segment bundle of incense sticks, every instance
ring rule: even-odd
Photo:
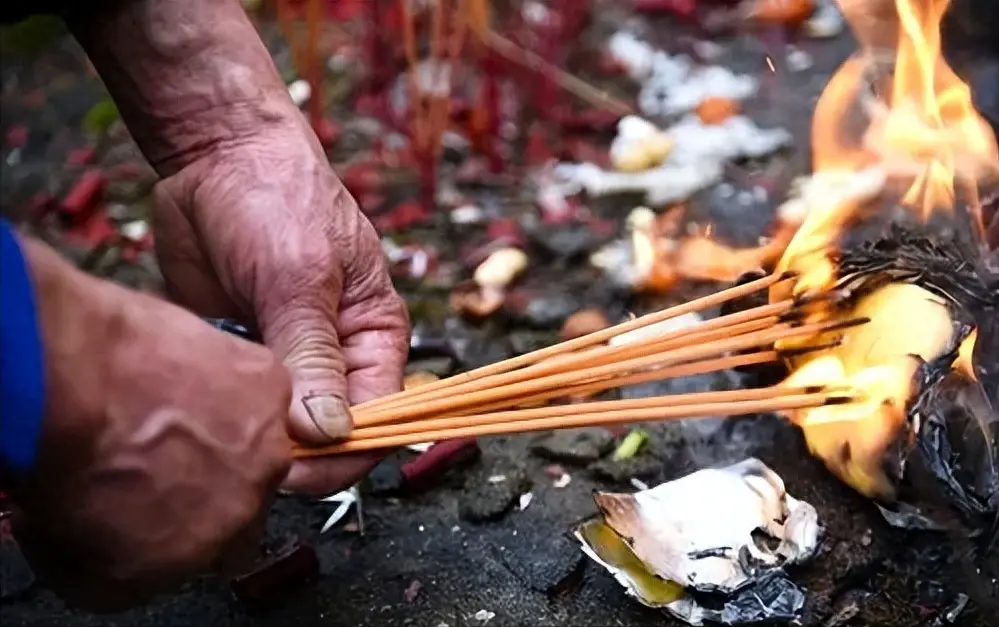
[[[772,387],[545,406],[546,401],[569,397],[590,396],[612,388],[777,361],[788,355],[774,349],[774,342],[794,337],[817,337],[834,330],[865,323],[866,319],[804,324],[802,311],[814,300],[794,298],[703,321],[695,325],[627,342],[607,342],[624,334],[758,292],[794,276],[773,275],[520,356],[352,407],[355,428],[347,439],[330,446],[295,449],[298,458],[403,446],[431,441],[547,430],[708,416],[732,416],[816,407],[852,401],[850,391],[841,389]],[[827,344],[797,351],[827,347]]]

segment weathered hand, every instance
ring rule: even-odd
[[[344,401],[356,403],[400,389],[407,348],[408,323],[403,303],[392,289],[377,235],[333,173],[310,127],[292,102],[268,52],[239,2],[232,0],[133,0],[103,4],[101,13],[78,11],[66,19],[100,72],[143,153],[163,179],[158,189],[154,229],[159,257],[170,297],[199,314],[236,317],[258,325],[266,342],[293,370],[295,397],[291,404],[291,434],[306,443],[326,443],[350,427]],[[325,494],[352,482],[372,465],[373,456],[295,463],[285,488]],[[312,419],[301,399],[311,397]]]
[[[202,572],[243,566],[257,554],[259,534],[274,493],[288,472],[291,442],[283,425],[291,395],[290,376],[272,351],[218,331],[182,308],[83,274],[40,243],[23,240],[37,299],[45,363],[46,410],[35,468],[11,481],[11,492],[23,515],[15,520],[15,534],[34,570],[63,597],[87,609],[114,610],[139,602]]]
[[[234,317],[255,322],[267,343],[292,369],[295,395],[291,405],[290,433],[302,442],[322,445],[344,435],[352,428],[346,402],[355,404],[399,390],[408,347],[408,323],[405,305],[392,287],[381,246],[374,229],[332,171],[313,134],[301,117],[284,127],[273,128],[232,145],[219,145],[158,185],[155,221],[156,250],[170,297],[201,315]],[[295,462],[284,488],[326,495],[354,483],[379,459],[375,454]]]

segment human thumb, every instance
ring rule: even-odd
[[[336,303],[305,303],[293,301],[261,316],[260,325],[264,341],[281,358],[289,369],[293,379],[293,395],[290,411],[289,434],[296,440],[305,444],[322,445],[341,439],[348,435],[353,425],[347,400],[346,365],[335,325]]]

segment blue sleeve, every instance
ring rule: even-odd
[[[0,468],[20,474],[31,470],[34,466],[45,408],[45,388],[43,355],[34,290],[22,250],[10,226],[6,221],[0,220]]]

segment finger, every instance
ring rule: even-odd
[[[352,430],[352,421],[347,400],[346,366],[335,324],[336,299],[331,290],[324,286],[317,286],[296,292],[305,295],[260,312],[261,331],[266,344],[282,359],[291,371],[293,379],[293,398],[290,410],[289,431],[293,438],[303,443],[321,445],[343,438]]]
[[[362,238],[362,247],[368,252],[366,264],[348,268],[347,286],[341,301],[338,323],[346,367],[347,398],[353,405],[399,391],[408,354],[409,338],[408,313],[404,302],[393,289],[377,238],[369,225],[366,238]],[[283,488],[316,495],[327,495],[349,487],[366,475],[384,457],[384,452],[373,451],[368,453],[301,460],[294,463]]]
[[[295,461],[281,489],[318,497],[330,495],[348,488],[362,479],[376,465],[381,461],[383,455],[375,451],[355,454],[311,458]]]
[[[339,326],[343,340],[343,353],[347,367],[347,381],[349,400],[353,405],[401,391],[404,371],[408,357],[410,329],[406,304],[392,286],[387,271],[380,271],[376,276],[367,279],[376,285],[360,298],[350,283],[344,295],[340,313]]]
[[[403,373],[408,353],[409,325],[404,303],[389,287],[378,295],[348,306],[340,315],[340,325],[347,333],[342,348],[347,370],[348,399],[353,405],[401,390]],[[300,460],[293,464],[283,488],[288,490],[320,496],[331,494],[346,488],[363,478],[384,457],[384,452],[367,453]]]

